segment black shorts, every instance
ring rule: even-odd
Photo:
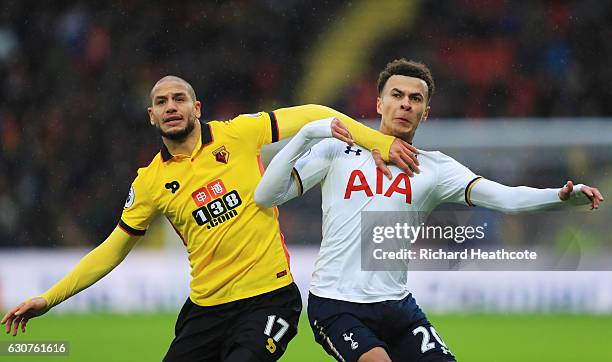
[[[328,354],[340,361],[357,361],[361,355],[375,347],[380,347],[386,350],[392,361],[439,362],[455,361],[454,357],[447,346],[437,333],[411,294],[401,300],[395,300],[373,303],[355,303],[319,297],[310,293],[308,301],[308,317],[317,343],[321,344]]]
[[[215,306],[205,307],[196,305],[188,298],[178,316],[175,329],[175,335],[163,362],[212,361],[223,361],[233,349],[239,346],[248,349],[261,361],[277,361],[286,349],[288,343],[297,333],[297,327],[302,307],[301,297],[297,286],[293,283],[287,286],[274,291],[253,297]]]

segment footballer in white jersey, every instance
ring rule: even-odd
[[[447,202],[481,206],[506,212],[517,212],[543,209],[569,204],[573,205],[590,204],[592,209],[598,207],[603,198],[597,189],[569,181],[562,189],[538,189],[527,187],[508,187],[480,177],[450,157],[440,152],[418,151],[418,172],[411,177],[392,165],[384,173],[376,166],[380,163],[369,151],[357,145],[349,145],[331,137],[331,129],[341,127],[341,123],[333,118],[311,122],[272,160],[255,193],[255,200],[261,206],[272,207],[300,195],[320,182],[322,190],[323,231],[320,251],[312,278],[308,304],[308,315],[316,340],[331,355],[339,361],[456,361],[449,348],[440,337],[410,293],[406,271],[361,271],[361,213],[365,211],[416,211],[423,218],[441,203]],[[420,122],[426,119],[429,109],[428,103],[433,91],[433,78],[425,65],[402,59],[388,64],[379,77],[377,109],[381,117],[381,132],[411,142]]]
[[[408,295],[405,271],[361,271],[361,211],[421,211],[424,217],[440,203],[446,202],[469,203],[465,193],[466,187],[480,178],[453,159],[440,152],[419,152],[420,173],[411,178],[395,166],[391,166],[392,180],[387,179],[376,167],[374,159],[369,151],[359,146],[349,146],[336,139],[325,139],[311,148],[310,152],[296,163],[295,169],[305,191],[320,183],[322,188],[322,239],[320,251],[310,285],[310,291],[317,296],[353,302],[367,303],[402,299]]]

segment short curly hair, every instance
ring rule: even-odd
[[[418,78],[423,80],[427,84],[428,90],[427,101],[428,103],[434,93],[435,87],[434,81],[430,69],[425,64],[418,62],[401,58],[388,63],[384,69],[380,72],[377,83],[378,94],[381,95],[385,85],[389,78],[394,75],[400,75]]]

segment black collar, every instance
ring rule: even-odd
[[[200,121],[201,129],[202,143],[202,147],[212,142],[213,140],[212,131],[211,133],[210,124]],[[164,143],[162,141],[161,154],[162,160],[165,162],[173,158],[173,155],[169,151]]]

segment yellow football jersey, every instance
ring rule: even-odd
[[[137,177],[134,181],[119,224],[126,232],[136,235],[143,235],[154,214],[163,213],[174,227],[186,246],[191,268],[191,298],[194,303],[203,306],[216,305],[265,293],[289,284],[293,281],[289,268],[289,259],[279,227],[277,210],[261,208],[255,204],[253,195],[264,171],[260,161],[260,150],[262,145],[278,141],[279,137],[278,127],[273,113],[259,113],[251,115],[241,115],[227,122],[214,121],[201,124],[201,137],[191,156],[183,155],[172,156],[165,146],[146,168],[139,169]]]

